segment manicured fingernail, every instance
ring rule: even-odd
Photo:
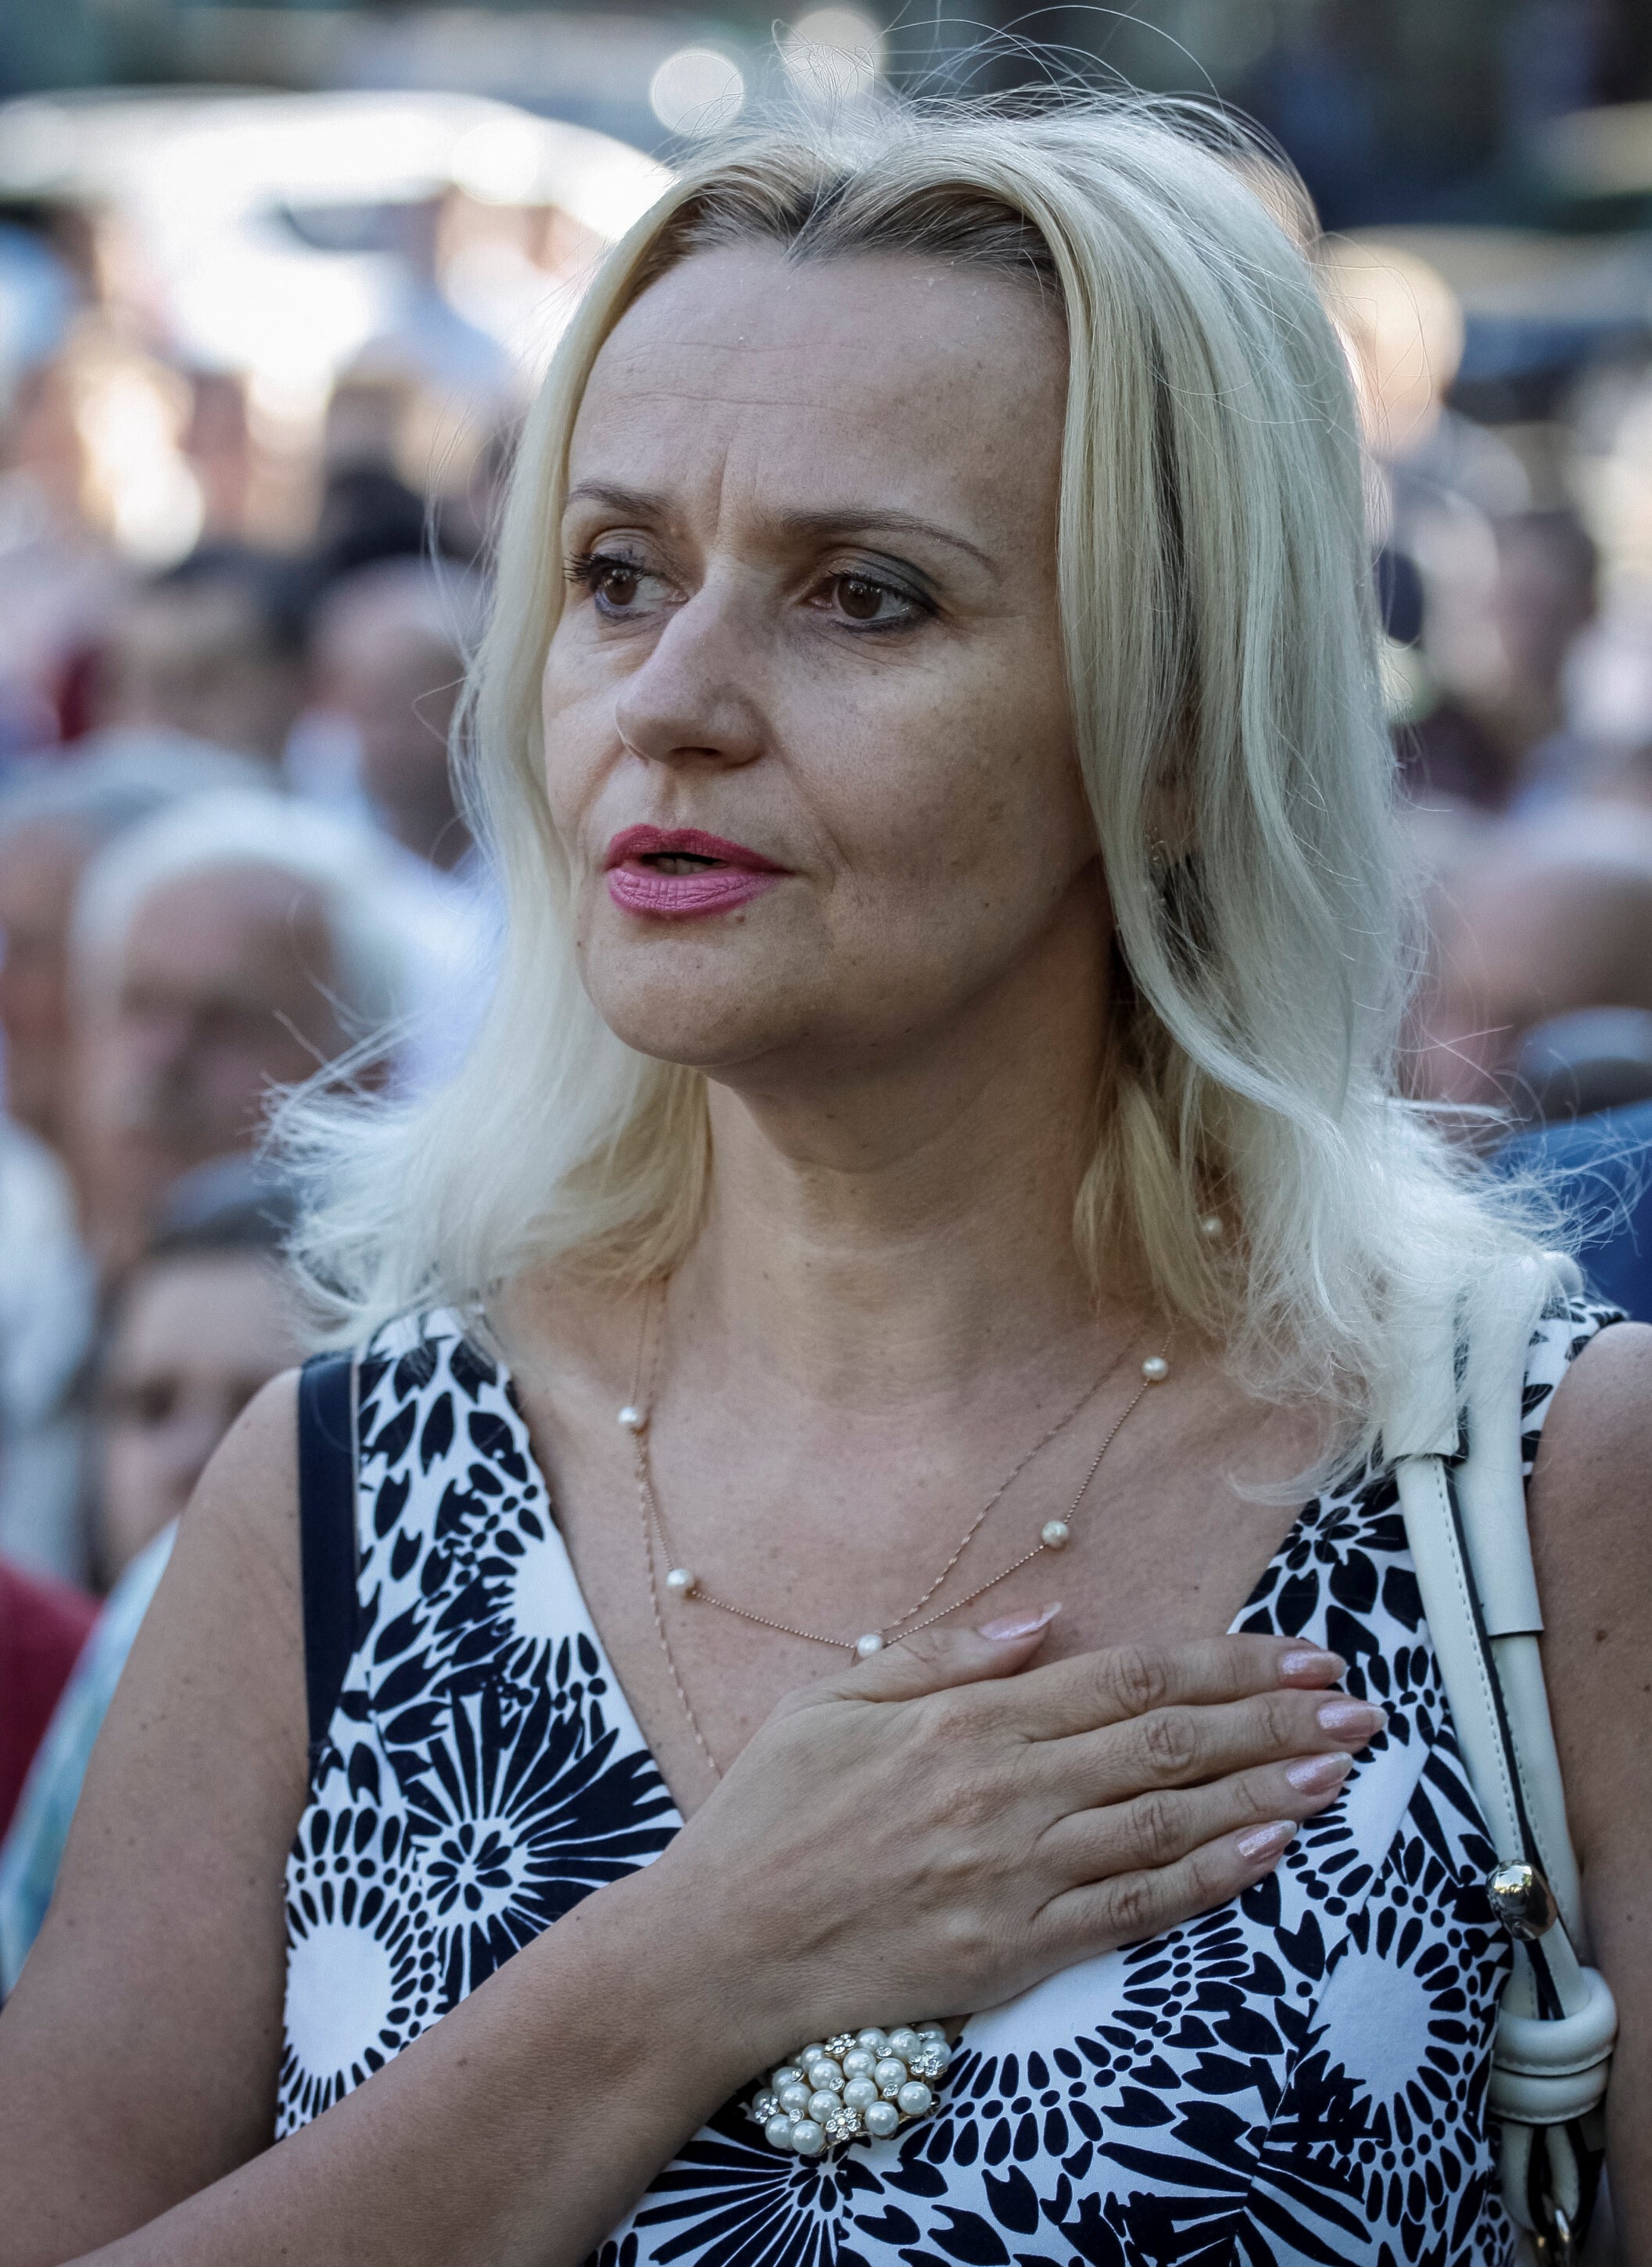
[[[1386,1712],[1377,1706],[1357,1699],[1340,1698],[1327,1702],[1317,1710],[1317,1720],[1321,1728],[1334,1737],[1370,1740],[1386,1722]]]
[[[1276,1670],[1282,1683],[1298,1681],[1310,1684],[1330,1682],[1341,1676],[1347,1667],[1345,1660],[1334,1652],[1320,1649],[1305,1648],[1289,1652],[1280,1656]]]
[[[1253,1830],[1239,1838],[1236,1846],[1238,1853],[1246,1863],[1258,1862],[1274,1857],[1283,1851],[1294,1838],[1297,1830],[1295,1823],[1281,1821]]]
[[[1061,1610],[1060,1602],[1055,1602],[1040,1610],[1005,1616],[980,1625],[977,1633],[990,1640],[1007,1641],[1029,1636],[1047,1626]]]
[[[1304,1794],[1317,1794],[1327,1792],[1341,1784],[1352,1769],[1352,1757],[1343,1753],[1302,1758],[1287,1766],[1285,1775],[1290,1784]]]

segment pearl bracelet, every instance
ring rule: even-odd
[[[888,2031],[874,2027],[807,2044],[775,2070],[748,2106],[747,2115],[764,2128],[766,2141],[778,2149],[811,2159],[856,2138],[885,2139],[901,2126],[930,2115],[953,2051],[940,2024],[926,2022]]]

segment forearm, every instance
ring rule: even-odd
[[[701,1935],[680,1925],[668,1886],[640,1874],[587,1899],[372,2079],[311,2124],[135,2232],[87,2254],[77,2240],[16,2251],[0,2239],[4,2267],[54,2267],[73,2255],[112,2267],[217,2267],[232,2256],[240,2267],[577,2267],[683,2141],[748,2074],[724,2013],[735,1998]]]

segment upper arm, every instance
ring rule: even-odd
[[[1604,1331],[1576,1360],[1558,1390],[1546,1421],[1530,1495],[1534,1556],[1546,1624],[1543,1653],[1573,1838],[1580,1856],[1593,1955],[1618,1997],[1621,2027],[1609,2100],[1609,2166],[1619,2234],[1652,2242],[1652,1328],[1626,1324]]]
[[[271,2139],[283,1992],[283,1862],[306,1795],[307,1733],[296,1500],[296,1378],[291,1373],[264,1389],[224,1442],[201,1481],[94,1750],[50,1913],[0,2025],[0,2251],[6,2266],[69,2257],[150,2219],[267,2146]]]

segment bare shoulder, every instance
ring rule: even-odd
[[[280,2048],[284,1954],[283,1867],[307,1786],[307,1735],[296,1495],[296,1375],[267,1385],[238,1420],[202,1477],[95,1746],[50,1912],[0,2025],[0,2224],[24,2232],[18,2256],[65,2258],[143,2221],[267,2145]]]
[[[1546,1416],[1530,1490],[1531,1530],[1545,1626],[1542,1648],[1571,1834],[1580,1860],[1590,1949],[1618,2000],[1621,2028],[1607,2104],[1607,2148],[1619,2258],[1641,2258],[1652,2213],[1652,1654],[1647,1625],[1652,1611],[1652,1328],[1622,1324],[1600,1332],[1568,1368]]]
[[[1602,1331],[1572,1362],[1559,1386],[1545,1422],[1529,1494],[1531,1540],[1545,1622],[1544,1657],[1576,1835],[1585,1856],[1612,1820],[1622,1819],[1623,1767],[1640,1772],[1652,1728],[1652,1688],[1647,1678],[1648,1618],[1652,1612],[1652,1327],[1625,1323]]]
[[[1595,1543],[1616,1537],[1626,1550],[1652,1552],[1652,1523],[1646,1516],[1652,1488],[1652,1326],[1620,1323],[1601,1331],[1567,1368],[1544,1425],[1529,1495],[1535,1547],[1561,1558],[1575,1556],[1569,1544],[1585,1534]]]
[[[274,1581],[295,1610],[300,1596],[297,1486],[297,1370],[289,1370],[263,1387],[237,1420],[207,1466],[181,1523],[172,1566],[196,1568],[204,1580],[221,1578],[237,1569]]]

